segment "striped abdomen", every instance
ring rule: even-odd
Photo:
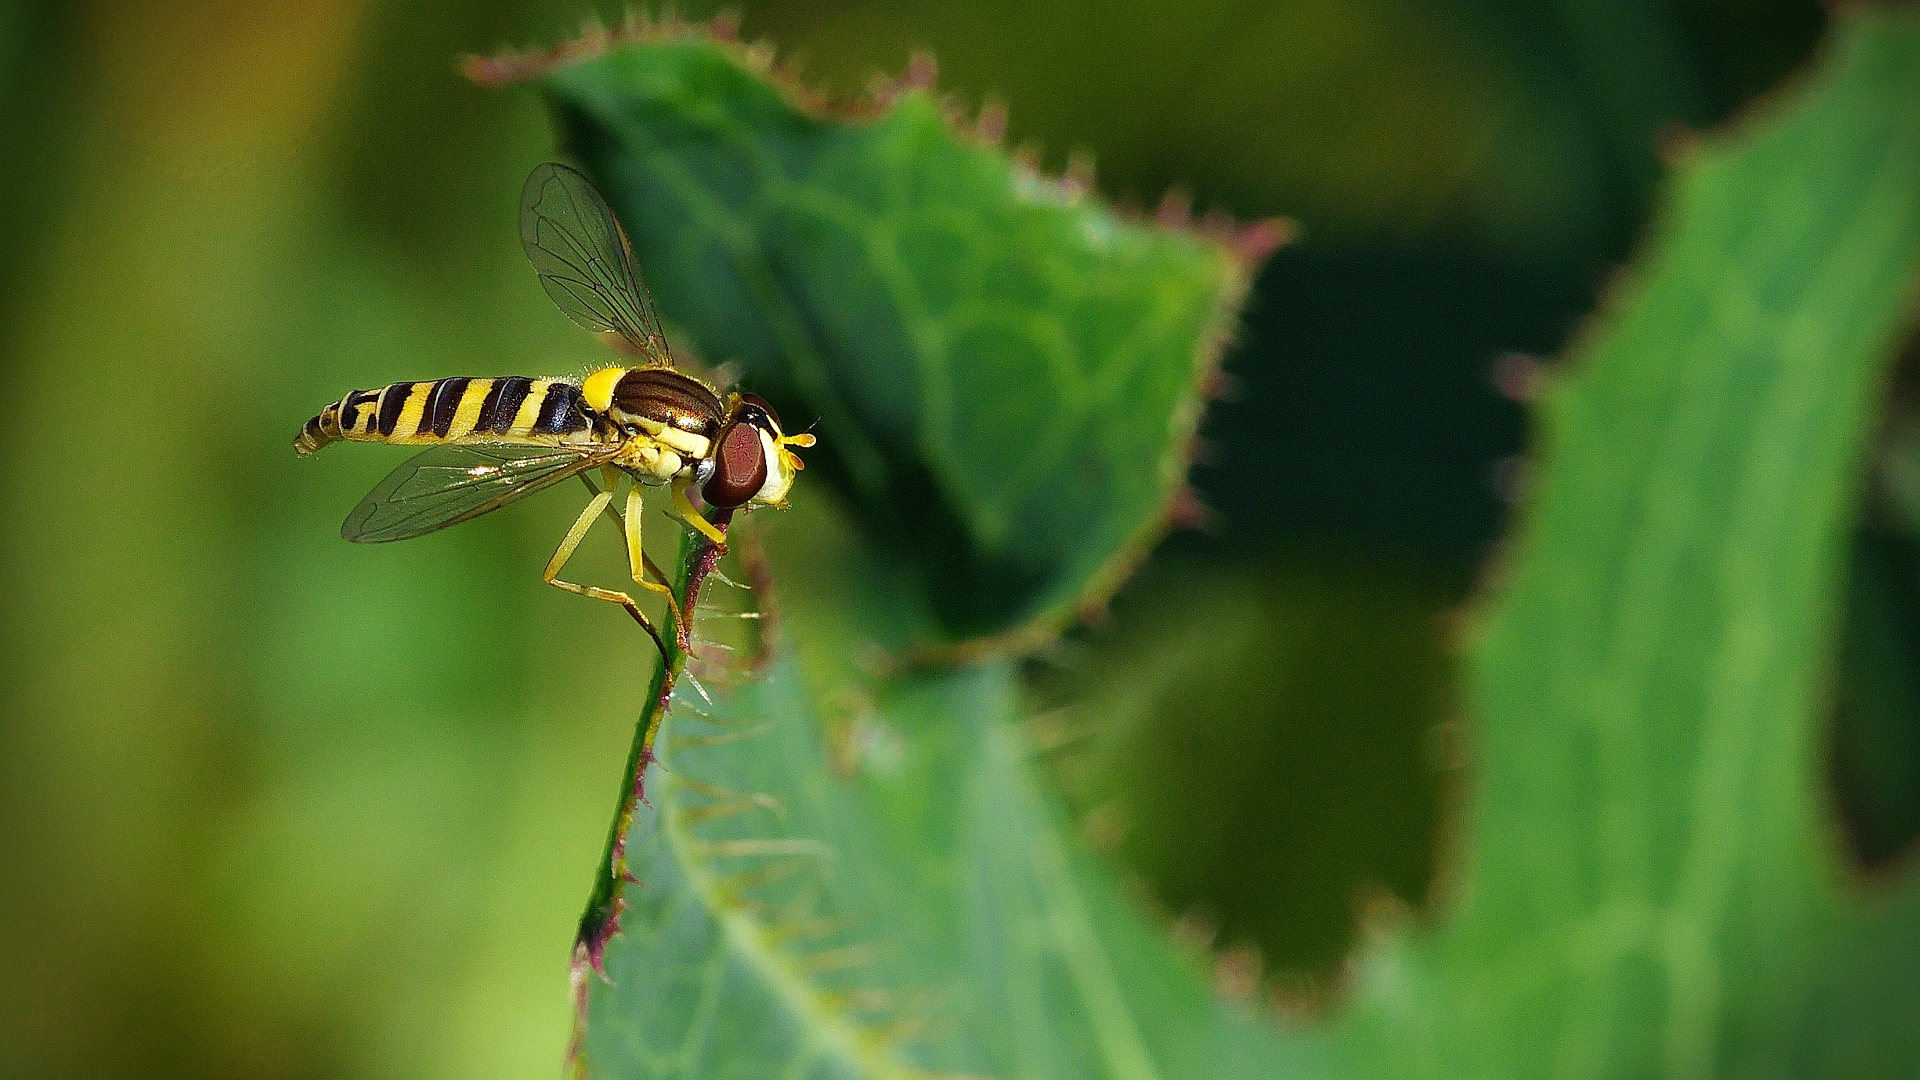
[[[336,440],[349,440],[412,444],[460,442],[557,444],[594,442],[594,419],[575,384],[559,380],[520,377],[480,378],[455,377],[426,382],[399,382],[377,389],[353,391],[309,420],[293,447],[304,456]]]

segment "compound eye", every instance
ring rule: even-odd
[[[735,414],[736,420],[753,424],[777,438],[782,434],[777,415],[772,406],[761,397],[751,394],[743,394]]]
[[[766,483],[769,472],[758,426],[749,420],[740,420],[728,426],[720,436],[714,457],[713,473],[701,489],[703,498],[711,505],[722,508],[733,508],[746,504]]]

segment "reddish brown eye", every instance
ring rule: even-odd
[[[703,497],[710,505],[723,508],[737,507],[746,503],[764,486],[767,479],[767,465],[758,428],[750,422],[736,422],[722,432],[715,455],[713,474],[701,489]]]

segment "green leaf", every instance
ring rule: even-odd
[[[765,665],[747,673],[708,670],[710,690],[690,689],[673,664],[653,687],[674,705],[644,718],[630,769],[658,754],[641,806],[625,791],[578,951],[581,1061],[599,1076],[1011,1074],[1193,1072],[1237,1044],[1238,1069],[1251,1076],[1279,1049],[1243,1010],[1212,999],[1199,957],[1184,957],[1082,849],[1035,770],[1017,725],[1021,699],[1010,660],[945,672],[855,661],[989,633],[1033,640],[1108,591],[1163,527],[1200,405],[1199,389],[1264,233],[1213,236],[1126,220],[955,130],[929,95],[909,91],[878,116],[855,122],[798,110],[741,50],[699,36],[672,36],[555,72],[548,80],[573,146],[620,210],[665,313],[708,358],[740,360],[753,387],[817,410],[821,444],[773,547],[782,604],[768,610]]]
[[[1084,181],[1048,181],[956,124],[931,93],[905,87],[874,115],[846,118],[803,107],[800,92],[766,76],[766,57],[700,35],[657,34],[647,43],[558,69],[545,79],[568,146],[585,164],[626,224],[661,307],[704,361],[741,364],[748,384],[773,398],[796,429],[819,421],[819,460],[868,528],[889,537],[880,550],[919,577],[937,618],[924,645],[992,635],[1043,636],[1107,594],[1164,529],[1168,502],[1183,483],[1203,373],[1213,364],[1254,262],[1278,239],[1271,226],[1232,236],[1237,250],[1190,231],[1169,230],[1118,215],[1083,194]]]
[[[1319,1053],[1312,1046],[1286,1046],[1243,1008],[1216,1000],[1200,977],[1198,957],[1183,956],[1083,847],[1042,779],[1019,723],[1019,691],[1011,661],[876,678],[842,642],[848,625],[890,636],[912,632],[887,583],[865,574],[871,552],[822,490],[773,535],[779,618],[771,660],[713,703],[680,689],[658,745],[659,763],[628,852],[643,884],[629,887],[622,931],[605,949],[606,979],[589,981],[583,1057],[593,1077],[923,1076],[1254,1076]],[[725,616],[704,617],[703,634]]]
[[[1920,14],[1910,9],[1844,17],[1811,79],[1730,134],[1708,138],[1685,162],[1631,284],[1576,351],[1541,414],[1542,468],[1514,554],[1472,652],[1469,688],[1474,719],[1466,862],[1440,928],[1391,940],[1365,963],[1344,1034],[1364,1071],[1409,1075],[1888,1075],[1920,1064],[1920,892],[1911,863],[1871,888],[1850,871],[1826,786],[1830,672],[1867,443],[1920,271]]]
[[[929,160],[994,165],[990,150],[953,139],[933,104],[915,93],[860,125],[802,111],[730,48],[687,37],[656,41],[552,74],[572,141],[623,206],[667,313],[714,359],[732,355],[820,410],[822,446],[840,446],[839,483],[805,482],[769,534],[764,655],[708,664],[709,694],[677,689],[626,853],[639,878],[601,978],[585,976],[581,1060],[597,1077],[694,1077],[1884,1074],[1920,1064],[1920,891],[1910,865],[1869,889],[1850,874],[1823,791],[1825,694],[1863,447],[1920,263],[1920,12],[1845,17],[1824,63],[1799,93],[1690,157],[1631,286],[1590,335],[1545,404],[1540,478],[1497,600],[1482,619],[1467,678],[1475,728],[1463,867],[1436,926],[1374,934],[1342,1008],[1320,1025],[1284,1027],[1213,994],[1201,972],[1071,830],[1023,738],[1021,692],[1011,661],[932,671],[891,662],[909,642],[1018,626],[1079,599],[1160,513],[1144,496],[1093,545],[1042,529],[1035,582],[967,607],[935,582],[979,583],[1008,476],[953,459],[959,413],[917,410],[925,353],[902,343],[871,283],[895,244],[867,246],[842,210],[979,210],[958,187],[914,204]],[[1161,395],[1157,432],[1183,434],[1200,339],[1215,330],[1232,259],[1194,238],[1161,239],[1212,254],[1216,286],[1193,294],[1180,392]],[[968,383],[983,424],[1017,430],[1028,379]],[[1037,203],[1001,163],[1011,219],[1098,211]],[[935,506],[899,499],[897,469],[920,469]],[[1133,485],[1095,456],[1088,484]],[[926,267],[972,265],[961,246]],[[966,538],[960,549],[935,544],[936,525]]]

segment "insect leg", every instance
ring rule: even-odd
[[[620,512],[609,503],[604,512],[607,518],[613,522],[616,528],[624,531],[625,525]],[[602,489],[586,474],[582,473],[579,478],[592,496],[598,496]],[[608,485],[610,490],[612,485]]]
[[[672,488],[674,504],[679,517],[687,524],[704,534],[715,546],[726,548],[726,536],[695,510],[685,494],[691,482],[682,481],[674,484]]]
[[[664,577],[645,554],[642,542],[642,497],[638,481],[632,483],[627,496],[624,517],[630,567],[634,581],[641,586],[665,596],[669,609],[669,614],[676,627],[680,625],[681,617],[679,605],[673,590],[666,582]],[[650,567],[657,581],[649,581],[646,574]]]
[[[629,554],[630,565],[639,565],[644,571],[653,575],[653,580],[662,583],[657,586],[648,581],[639,573],[635,573],[636,582],[654,591],[663,592],[667,599],[671,617],[678,626],[681,616],[677,597],[666,584],[669,580],[667,574],[640,548],[640,563],[632,564],[632,553],[637,545],[630,541]],[[609,503],[603,512],[624,533],[626,529],[626,518]],[[581,474],[581,481],[593,495],[597,496],[601,490],[587,475]],[[617,483],[617,476],[609,476],[607,490],[613,490]],[[630,497],[630,504],[638,494],[638,484]],[[635,508],[629,505],[629,513],[638,512]]]
[[[668,653],[659,634],[633,599],[625,593],[560,580],[557,575],[569,560],[596,518],[609,506],[613,494],[611,490],[603,490],[590,502],[577,519],[542,573],[543,580],[553,586],[593,598],[621,604],[651,637],[664,658]]]

